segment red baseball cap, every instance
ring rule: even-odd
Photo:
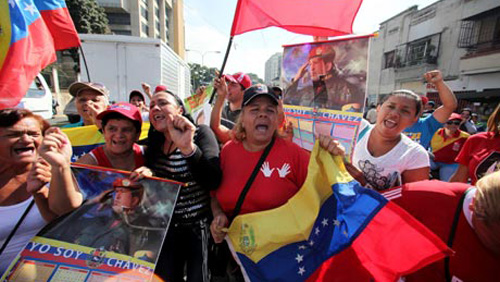
[[[455,120],[462,120],[462,118],[460,114],[456,113],[452,113],[448,119],[448,121]]]
[[[167,91],[167,86],[163,85],[160,85],[156,86],[154,93],[160,92],[163,91]]]
[[[142,124],[142,118],[141,113],[137,107],[129,103],[123,102],[119,102],[112,105],[108,106],[107,110],[104,111],[99,114],[98,114],[97,118],[98,120],[102,120],[105,116],[111,113],[116,113],[120,114],[129,119],[133,121],[136,121]]]
[[[238,83],[245,89],[249,88],[252,84],[251,78],[246,74],[241,72],[239,72],[232,75],[224,75],[227,81],[228,80],[233,82]]]

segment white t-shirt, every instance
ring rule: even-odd
[[[27,216],[26,216],[0,257],[0,277],[5,272],[12,261],[28,242],[31,239],[47,224],[42,217],[35,203],[31,208]],[[31,196],[30,198],[18,204],[7,206],[0,206],[0,218],[1,222],[0,235],[0,247],[1,247],[33,199]]]
[[[373,126],[360,138],[355,146],[353,154],[353,165],[362,171],[367,181],[367,186],[379,191],[388,189],[397,186],[402,185],[401,174],[405,171],[430,166],[428,154],[423,147],[403,134],[401,134],[401,139],[399,143],[387,153],[378,157],[374,157],[369,153],[367,145]]]

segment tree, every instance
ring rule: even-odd
[[[191,81],[192,89],[195,90],[200,86],[207,85],[211,83],[214,79],[216,76],[217,69],[215,68],[209,68],[205,66],[201,66],[200,64],[192,63],[189,64],[191,76]]]
[[[91,34],[104,34],[109,32],[108,19],[103,7],[99,6],[95,0],[66,0],[66,4],[76,29],[78,33]],[[73,68],[76,73],[80,73],[79,57],[78,48],[72,48],[62,52],[62,56],[70,56],[73,60],[74,64]]]
[[[258,75],[257,75],[253,73],[247,73],[247,75],[251,78],[252,82],[252,84],[264,84],[264,83],[263,79],[259,78]]]
[[[95,0],[66,0],[66,4],[76,28],[78,33],[93,34],[103,34],[109,32],[108,21],[107,16],[103,7],[99,6]]]

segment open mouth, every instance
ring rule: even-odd
[[[397,122],[393,121],[394,120],[386,119],[388,120],[384,120],[384,123],[385,127],[389,128],[391,129],[396,127],[397,126]]]
[[[30,155],[30,156],[34,154],[35,152],[35,148],[33,147],[25,147],[21,148],[14,148],[14,152],[18,155],[22,156],[25,155]]]
[[[126,144],[126,141],[116,141],[112,140],[111,143],[113,145],[122,146]]]
[[[153,115],[154,120],[157,121],[163,121],[165,119],[165,115],[155,114],[157,115]]]
[[[261,132],[263,133],[267,132],[267,131],[269,127],[268,125],[262,124],[257,124],[255,128],[257,132]]]

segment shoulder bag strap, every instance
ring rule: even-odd
[[[461,212],[462,212],[463,206],[464,201],[467,194],[471,189],[469,187],[462,196],[457,206],[452,224],[448,240],[446,245],[450,248],[452,248],[456,231],[456,230]],[[445,267],[445,277],[446,281],[450,282],[451,280],[450,265],[450,257],[448,256],[444,259]]]
[[[232,215],[231,217],[231,221],[238,215],[241,209],[241,207],[247,194],[249,190],[262,165],[270,151],[274,143],[275,139],[274,136],[271,141],[265,149],[261,156],[252,173],[248,180],[239,197]]]
[[[33,199],[25,210],[24,212],[8,236],[5,240],[0,250],[0,255],[1,255],[14,235],[15,235],[15,233],[20,226],[31,209],[34,203],[34,199]]]

